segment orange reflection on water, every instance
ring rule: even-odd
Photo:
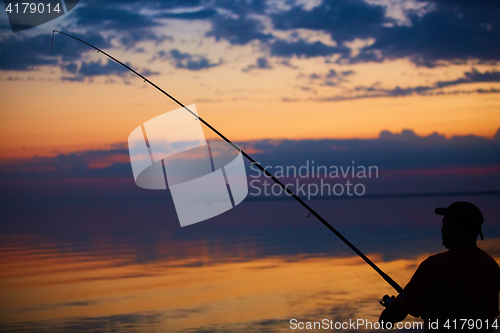
[[[4,243],[0,253],[0,323],[7,326],[27,322],[43,322],[50,326],[75,318],[99,318],[120,315],[146,316],[150,326],[158,327],[162,331],[177,331],[190,328],[222,327],[229,330],[266,322],[276,330],[288,331],[290,318],[319,321],[325,318],[336,320],[346,320],[360,318],[376,321],[382,309],[377,302],[382,295],[394,292],[372,269],[357,257],[327,257],[279,256],[250,259],[246,257],[215,261],[206,254],[187,259],[160,259],[144,263],[138,262],[134,251],[123,249],[118,253],[94,252],[69,252],[48,244],[44,248]],[[406,283],[418,265],[427,255],[416,258],[384,262],[379,254],[370,256],[379,266],[401,284]],[[490,253],[499,258],[499,239],[484,242]],[[127,331],[128,323],[119,330]]]

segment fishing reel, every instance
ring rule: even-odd
[[[378,302],[381,304],[381,305],[387,308],[391,302],[395,299],[395,296],[384,295],[382,298],[382,300]]]

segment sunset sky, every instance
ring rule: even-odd
[[[52,34],[54,28],[86,41],[126,63],[186,105],[195,104],[198,114],[275,174],[277,166],[297,168],[307,165],[330,167],[376,167],[376,177],[360,178],[348,172],[342,177],[282,176],[280,181],[312,186],[324,181],[333,187],[350,181],[363,187],[363,195],[297,195],[403,287],[426,256],[446,250],[441,243],[441,218],[433,210],[461,200],[475,203],[484,215],[482,248],[500,261],[500,1],[485,0],[82,0],[71,11],[41,26],[13,33],[4,6],[0,6],[0,323],[1,332],[210,332],[289,331],[289,318],[349,320],[360,316],[376,321],[382,309],[377,300],[393,290],[384,280],[302,206],[286,195],[253,194],[269,180],[245,162],[249,191],[244,201],[224,213],[188,227],[181,227],[171,191],[173,175],[166,174],[167,190],[149,190],[137,186],[131,166],[127,141],[131,132],[153,118],[180,107],[149,84],[90,47],[62,34]],[[207,141],[218,139],[215,134],[203,128]]]
[[[395,133],[409,128],[422,137],[437,132],[447,137],[473,135],[492,138],[500,126],[500,72],[498,68],[500,31],[498,23],[499,4],[488,1],[416,1],[362,0],[320,1],[202,1],[88,1],[82,0],[72,11],[46,24],[13,34],[5,11],[0,14],[0,102],[0,159],[46,156],[90,149],[106,149],[126,141],[129,133],[139,124],[178,106],[149,85],[87,46],[57,33],[50,51],[52,29],[72,34],[103,49],[139,71],[185,104],[196,104],[199,114],[234,141],[274,139],[376,138],[383,129]],[[214,135],[206,131],[207,138]]]

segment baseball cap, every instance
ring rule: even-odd
[[[439,207],[434,210],[436,214],[444,216],[446,219],[454,224],[458,224],[463,226],[468,227],[477,232],[480,236],[482,241],[484,240],[483,235],[481,230],[481,226],[484,221],[484,217],[478,207],[473,204],[469,202],[456,202],[445,208],[441,208]]]

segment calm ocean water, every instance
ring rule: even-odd
[[[239,225],[240,221],[234,221],[233,228],[204,222],[199,227],[163,229],[141,233],[123,233],[94,229],[86,233],[63,232],[3,233],[0,238],[0,332],[290,332],[290,320],[307,321],[331,320],[338,322],[361,319],[375,323],[383,308],[377,303],[382,295],[395,293],[384,280],[317,221],[307,220],[311,225],[288,226],[284,222],[272,227],[270,214],[269,227]],[[381,223],[381,227],[344,227],[347,236],[396,281],[404,286],[420,262],[430,254],[446,250],[440,244],[439,229],[418,233],[419,229],[389,228]],[[491,236],[480,245],[500,263],[500,239]],[[378,205],[415,204],[415,199],[397,199],[400,201],[381,201]],[[250,210],[259,209],[264,203],[249,203],[245,207]],[[406,322],[421,321],[407,317]]]

